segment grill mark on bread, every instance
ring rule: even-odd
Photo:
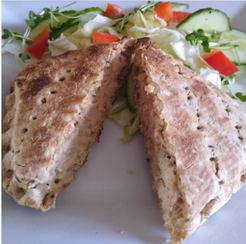
[[[101,55],[101,52],[102,54],[100,47],[99,49],[97,45],[92,45],[94,46],[91,46],[88,52],[90,56],[94,56]]]
[[[42,75],[32,81],[31,83],[30,81],[30,87],[31,88],[27,87],[27,92],[24,92],[23,95],[25,97],[30,96],[28,95],[34,96],[38,93],[45,87],[49,85],[52,81],[50,77],[46,75]]]

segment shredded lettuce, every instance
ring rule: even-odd
[[[94,44],[92,43],[90,38],[80,38],[76,37],[72,34],[73,35],[67,36],[67,38],[68,40],[76,46],[77,46],[78,49],[85,48]]]
[[[2,54],[9,53],[10,53],[15,55],[16,59],[19,59],[19,54],[24,52],[26,49],[26,45],[23,46],[23,44],[21,40],[14,39],[8,38],[10,39],[2,39]]]
[[[172,55],[176,58],[178,58],[178,57],[175,52],[170,43],[174,41],[178,41],[181,39],[181,35],[178,31],[167,29],[169,28],[162,28],[158,30],[157,30],[153,33],[151,33],[147,35],[151,40],[151,41],[156,43],[161,49],[167,53]]]
[[[85,11],[88,13],[84,14],[84,13],[80,16],[79,21],[79,25],[82,26],[87,23],[91,20],[95,18],[97,15],[101,15],[103,14],[102,10],[101,10],[98,8],[88,8],[90,9],[86,9],[82,11],[81,12],[81,13]],[[79,11],[78,15],[80,13]]]
[[[80,37],[91,37],[93,31],[95,31],[99,29],[100,28],[107,26],[112,26],[114,23],[115,22],[111,19],[107,17],[99,15],[95,15],[97,16],[91,20],[90,20],[86,23],[80,23],[78,29],[74,34],[73,32],[73,36]]]
[[[138,11],[136,13],[128,16],[128,21],[130,22],[125,25],[126,33],[131,36],[135,38],[141,38],[145,36],[150,33],[152,33],[160,29],[161,28],[166,27],[167,24],[163,19],[159,18],[155,12],[148,12],[143,14],[142,12]]]
[[[159,18],[155,12],[148,12],[143,14],[140,12],[139,11],[142,20],[144,24],[144,27],[148,28],[151,29],[149,28],[162,27],[166,27],[167,25],[167,23],[161,18]]]
[[[112,107],[110,111],[107,115],[107,117],[112,119],[116,121],[116,122],[122,126],[126,126],[130,121],[131,119],[135,117],[135,114],[130,112],[130,111],[127,106],[126,101],[127,100],[123,97],[118,97],[120,98],[117,98]]]
[[[124,143],[129,143],[131,141],[132,137],[139,129],[139,117],[136,115],[133,119],[132,118],[126,126],[125,125],[124,132],[124,137],[120,140]]]
[[[53,41],[48,41],[49,46],[48,47],[50,51],[52,56],[56,56],[61,54],[67,51],[72,50],[76,50],[77,48],[77,46],[75,45],[66,38],[64,34],[61,34],[61,37]]]
[[[222,84],[219,72],[218,71],[209,69],[208,67],[204,68],[202,67],[200,70],[200,74],[203,79],[209,81],[215,85],[219,88],[221,89],[222,85],[220,84]]]
[[[122,36],[124,35],[119,33],[115,30],[116,29],[110,26],[104,26],[100,28],[96,31],[99,32],[104,33],[108,33],[116,36],[120,38],[124,37]]]
[[[139,11],[138,11],[134,14],[129,15],[128,20],[131,23],[135,26],[143,27],[148,29],[158,27],[166,27],[167,24],[163,19],[159,18],[155,12],[148,12],[144,14],[143,14]]]
[[[131,32],[139,31],[149,34],[153,33],[161,29],[160,28],[160,27],[151,28],[147,28],[135,26],[132,27],[128,30]]]
[[[170,44],[178,57],[188,65],[195,71],[196,71],[198,74],[201,67],[208,66],[205,62],[201,57],[199,49],[193,46],[189,43],[184,40],[180,40],[182,41],[176,42],[170,43]]]
[[[74,50],[82,48],[85,48],[91,45],[92,45],[91,40],[88,38],[84,38],[74,37],[74,35],[72,34],[68,36],[63,34],[61,34],[61,37],[53,41],[48,41],[49,45],[48,47],[50,51],[52,56],[60,55],[61,54],[66,52],[70,50]]]
[[[120,140],[124,143],[128,143],[131,139],[133,135],[139,128],[139,122],[137,114],[135,113],[130,112],[130,111],[126,103],[126,99],[123,97],[118,97],[114,103],[110,111],[107,115],[107,117],[112,119],[118,123],[120,125],[124,127],[124,137]]]

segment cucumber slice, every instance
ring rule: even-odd
[[[65,29],[64,29],[62,33],[67,34],[72,34],[72,33],[77,31],[78,27],[78,23],[76,23],[74,24],[69,27]]]
[[[78,17],[76,18],[72,18],[67,21],[63,26],[59,28],[53,37],[54,39],[59,38],[59,36],[63,33],[65,33],[70,34],[74,32],[78,29],[78,24],[83,25],[89,21],[95,18],[98,14],[102,15],[104,12],[103,10],[97,7],[91,7],[93,8],[88,8],[83,10],[76,13],[73,17]]]
[[[80,22],[87,22],[91,19],[95,17],[96,14],[103,14],[104,12],[103,10],[97,7],[91,7],[93,8],[88,8],[78,12],[74,10],[70,10],[61,12],[63,15],[74,17],[72,18],[67,17],[57,14],[55,16],[58,20],[59,21],[54,21],[53,25],[56,27],[58,26],[58,23],[67,23],[61,29],[57,35],[58,37],[61,33],[65,32],[70,34],[75,31],[76,31]],[[28,37],[31,39],[35,39],[36,36],[43,31],[46,27],[50,25],[51,21],[49,17],[48,19],[45,19],[32,29]],[[78,18],[73,18],[76,17]]]
[[[210,8],[205,8],[207,9],[201,9],[193,13],[187,17],[187,18],[177,25],[176,29],[183,29],[189,31],[194,31],[200,28],[204,30],[204,31],[208,33],[214,31],[221,32],[226,31],[230,31],[231,29],[230,20],[228,16],[223,12],[219,10]]]
[[[183,11],[189,8],[189,4],[184,4],[173,2],[171,2],[171,6],[173,11]]]
[[[235,28],[232,28],[231,31],[223,32],[220,37],[219,42],[222,43],[226,43],[228,42],[237,40],[242,39],[246,41],[246,32]]]
[[[48,26],[49,26],[50,22],[50,19],[45,19],[47,20],[44,20],[38,25],[32,29],[28,37],[29,38],[34,40],[38,35],[40,33]]]
[[[219,41],[219,45],[220,44],[230,43],[230,45],[234,45],[236,46],[232,49],[229,49],[225,50],[221,49],[221,50],[231,61],[237,65],[246,65],[246,32],[243,31],[235,28],[232,28],[232,30],[228,32],[223,32],[220,37]]]
[[[136,111],[136,103],[134,97],[135,83],[132,76],[132,65],[128,71],[126,78],[126,102],[128,106],[130,111],[133,113],[137,112]]]
[[[51,20],[49,17],[48,19],[44,19],[36,26],[32,29],[28,37],[28,38],[33,39],[35,39],[44,29],[50,25],[51,21]],[[63,23],[68,21],[69,19],[70,18],[57,14],[55,14],[55,16],[58,20],[59,21],[54,20],[53,24],[55,27],[57,26],[59,22],[61,22]],[[63,14],[68,16],[72,16],[76,14],[77,12],[74,10],[69,10],[71,11],[66,11],[60,12]]]
[[[90,7],[92,8],[87,8],[81,11],[77,12],[74,16],[74,17],[84,15],[90,14],[92,13],[96,15],[97,14],[101,14],[101,16],[104,12],[101,8],[97,7]],[[72,24],[77,23],[80,21],[80,17],[79,19],[70,19],[69,22],[70,23]]]

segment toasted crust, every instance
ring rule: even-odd
[[[3,162],[3,187],[20,204],[30,206],[43,211],[54,208],[57,194],[69,185],[77,177],[73,171],[83,166],[86,161],[92,143],[98,141],[104,118],[110,108],[129,66],[135,42],[133,38],[127,37],[118,42],[95,45],[84,49],[68,52],[59,56],[53,57],[30,66],[21,72],[11,86],[11,94],[7,96],[6,101],[7,114],[3,121],[4,133],[2,138],[5,155]]]
[[[135,93],[140,119],[140,125],[141,131],[146,139],[146,154],[151,163],[151,169],[155,189],[159,199],[159,204],[164,220],[164,225],[171,234],[173,243],[181,243],[194,231],[207,220],[210,216],[227,202],[232,194],[239,190],[246,181],[246,113],[237,103],[210,82],[202,80],[200,76],[185,67],[181,61],[177,61],[171,56],[166,54],[146,38],[138,41],[135,53],[135,61],[133,69],[133,75],[136,82],[136,89]]]

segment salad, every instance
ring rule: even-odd
[[[74,3],[54,8],[44,8],[38,13],[30,11],[26,23],[26,32],[20,33],[4,28],[2,32],[2,53],[13,53],[15,57],[24,67],[50,56],[58,55],[70,50],[74,50],[105,42],[114,42],[127,35],[137,38],[149,37],[154,42],[158,44],[162,50],[178,59],[182,60],[185,66],[199,73],[203,79],[208,80],[224,91],[246,109],[246,84],[241,81],[246,75],[246,32],[232,27],[227,14],[217,9],[205,8],[190,14],[188,4],[169,2],[153,2],[149,1],[145,4],[135,8],[128,12],[116,4],[108,3],[104,9],[97,7],[92,7],[79,10],[72,10]],[[134,91],[134,85],[130,67],[125,81],[118,95],[108,116],[124,127],[124,137],[120,140],[124,143],[129,142],[138,128],[139,123],[133,95]]]

